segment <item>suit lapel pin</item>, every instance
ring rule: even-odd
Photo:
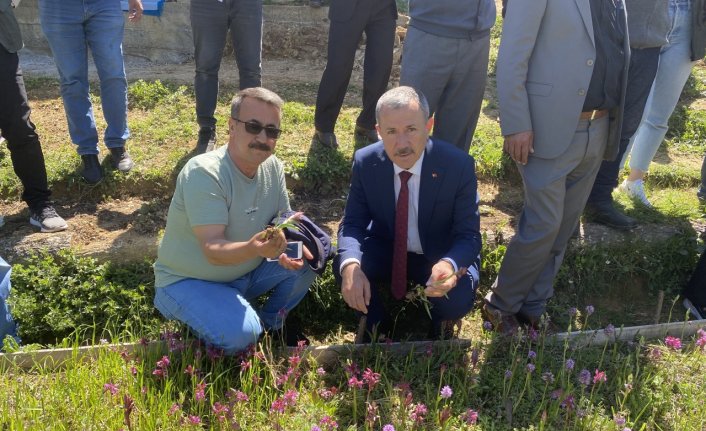
[[[436,179],[437,177],[438,176],[436,172],[432,172],[432,178]]]

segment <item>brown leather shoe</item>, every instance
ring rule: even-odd
[[[518,313],[517,316],[519,323],[535,330],[546,335],[552,335],[558,333],[559,329],[555,323],[551,319],[549,315],[545,313],[541,315],[535,316],[531,316]]]
[[[486,303],[481,309],[481,316],[492,325],[494,331],[504,336],[512,336],[516,334],[520,328],[520,324],[515,315],[504,314],[499,310],[493,308]]]

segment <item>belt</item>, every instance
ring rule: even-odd
[[[608,110],[606,109],[602,109],[604,110],[597,110],[582,112],[580,115],[580,120],[593,120],[601,118],[607,115],[608,114]]]

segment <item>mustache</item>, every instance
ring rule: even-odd
[[[410,147],[406,147],[398,150],[394,153],[396,157],[397,156],[406,156],[414,153],[414,150]]]
[[[248,143],[248,148],[252,149],[256,149],[265,152],[272,152],[272,149],[266,144],[261,142],[255,141]]]

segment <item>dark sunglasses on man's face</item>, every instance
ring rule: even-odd
[[[244,124],[245,130],[249,133],[254,135],[258,135],[264,129],[267,137],[271,139],[277,139],[282,134],[282,130],[272,126],[264,126],[257,122],[253,120],[249,121],[243,121],[234,117],[230,117],[234,120],[240,123]]]

